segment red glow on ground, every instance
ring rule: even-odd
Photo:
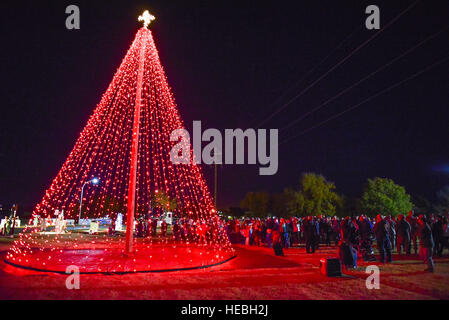
[[[78,266],[81,273],[123,273],[146,272],[158,272],[199,268],[204,268],[223,263],[234,257],[234,253],[204,245],[190,244],[149,244],[138,242],[135,246],[135,252],[130,255],[125,254],[122,246],[118,245],[101,248],[92,246],[74,249],[35,248],[28,252],[25,258],[7,257],[4,261],[17,268],[8,268],[9,271],[19,268],[27,269],[31,271],[43,271],[65,273],[68,266]]]

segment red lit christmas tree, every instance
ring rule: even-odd
[[[28,226],[9,252],[5,260],[9,265],[35,270],[65,272],[68,265],[76,265],[84,273],[109,272],[142,272],[193,268],[214,265],[230,259],[235,255],[215,208],[200,168],[192,161],[187,164],[175,164],[171,162],[170,152],[175,142],[170,142],[170,136],[173,131],[184,127],[160,61],[151,31],[146,27],[155,18],[146,12],[138,19],[144,21],[144,27],[140,29],[108,88],[78,139],[73,149],[40,203],[36,206]],[[114,224],[119,213],[126,214],[126,235],[113,225],[102,226],[102,222]],[[90,229],[79,225],[87,219],[98,219],[97,228]],[[74,220],[74,225],[67,226],[67,218]],[[55,211],[60,213],[60,218],[54,217]]]

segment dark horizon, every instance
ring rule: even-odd
[[[30,207],[39,202],[71,150],[79,134],[107,87],[140,26],[136,17],[148,8],[156,17],[152,30],[159,53],[183,120],[190,132],[193,120],[201,120],[204,128],[230,129],[254,127],[319,78],[377,31],[364,29],[366,5],[376,4],[381,8],[381,28],[415,1],[375,1],[314,2],[236,1],[206,3],[198,1],[183,2],[145,1],[90,1],[54,1],[44,5],[33,1],[16,1],[5,8],[2,59],[3,63],[0,165],[0,202],[7,209],[13,202]],[[248,191],[282,192],[285,187],[298,185],[302,172],[318,172],[335,183],[339,193],[352,197],[360,196],[367,178],[387,177],[404,186],[409,194],[421,195],[434,202],[436,192],[449,183],[449,149],[446,141],[449,134],[449,60],[321,126],[315,126],[449,55],[448,29],[449,3],[445,1],[419,2],[385,30],[262,127],[280,129],[279,143],[308,129],[306,133],[279,147],[279,170],[276,176],[258,176],[258,166],[225,166],[219,170],[218,207],[236,206]],[[427,42],[380,72],[284,132],[282,128],[415,46],[423,40]],[[65,27],[65,8],[71,4],[79,5],[81,12],[81,29],[69,31]],[[203,172],[213,195],[213,168],[203,166]],[[344,39],[348,40],[334,51]]]

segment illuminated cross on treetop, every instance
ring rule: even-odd
[[[146,10],[142,15],[138,17],[138,21],[144,21],[144,27],[147,28],[150,23],[154,20],[155,20],[155,18],[154,16],[150,14],[148,10]]]

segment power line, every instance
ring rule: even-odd
[[[392,90],[397,87],[410,80],[411,80],[448,60],[449,60],[449,56],[448,56],[440,60],[404,79],[386,88],[371,96],[359,103],[331,117],[301,132],[297,135],[290,137],[279,144],[280,145],[287,143],[291,140],[303,135],[308,132],[316,128],[321,126],[326,123],[341,116],[346,113],[351,111],[372,100],[385,93]]]
[[[349,91],[360,84],[391,65],[402,58],[409,54],[424,44],[437,36],[448,28],[448,25],[446,27],[428,37],[409,49],[404,52],[387,63],[373,72],[369,74],[350,86],[340,92],[336,95],[327,100],[318,106],[309,111],[283,128],[281,130],[286,130],[290,128],[298,123],[311,114],[320,109]]]
[[[292,86],[288,89],[271,104],[269,105],[268,109],[269,109],[274,106],[279,102],[281,102],[284,97],[285,97],[294,89],[308,77],[314,71],[319,67],[329,58],[339,49],[343,46],[343,44],[363,28],[360,26],[355,29],[347,36],[334,48],[330,51],[330,53],[325,56],[318,64],[313,67]]]
[[[313,82],[298,94],[291,99],[286,103],[279,108],[263,121],[256,127],[258,128],[270,120],[276,115],[286,108],[289,105],[300,97],[313,87],[316,84],[345,62],[356,53],[360,50],[367,44],[378,36],[396,22],[400,18],[417,4],[421,0],[417,0],[409,6],[394,18],[381,29],[373,35],[351,52],[351,53],[341,60],[335,65],[316,80]]]

